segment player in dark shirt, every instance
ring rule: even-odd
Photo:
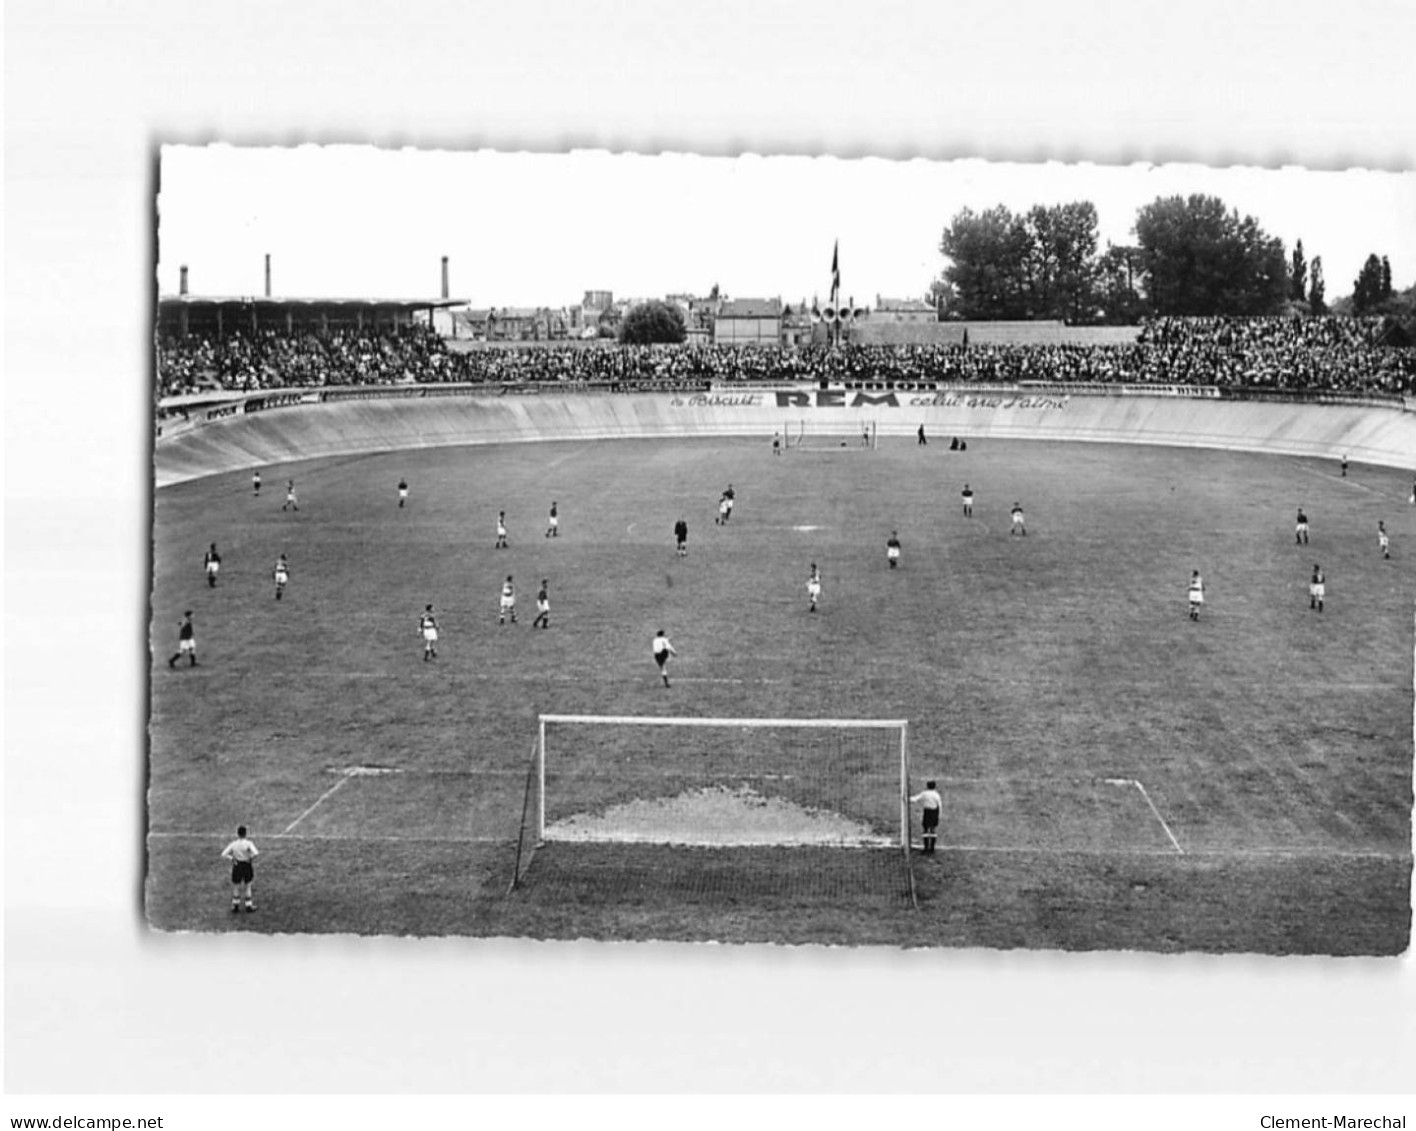
[[[179,626],[179,634],[178,651],[169,660],[169,667],[174,667],[182,655],[188,655],[190,666],[197,666],[196,645],[191,611],[185,611],[184,617]]]

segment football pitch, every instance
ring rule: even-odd
[[[182,483],[155,492],[145,893],[148,921],[158,929],[1028,948],[1386,955],[1405,951],[1410,938],[1415,512],[1406,472],[1283,457],[1141,446],[977,441],[964,452],[885,438],[878,449],[773,454],[766,441],[682,439],[543,443],[388,452],[266,467],[258,496],[246,471]],[[908,719],[912,788],[937,778],[944,801],[939,853],[913,856],[917,908],[902,887],[901,853],[823,848],[681,849],[557,844],[539,853],[523,886],[509,893],[539,714]],[[259,848],[255,914],[232,916],[221,849],[243,822]],[[193,610],[200,665],[168,669],[182,612]],[[417,616],[431,602],[441,631],[436,660],[424,661]],[[667,773],[688,772],[698,752],[690,742],[655,750]],[[665,689],[649,653],[659,628],[677,648]],[[515,577],[519,623],[498,626],[498,593],[507,574]],[[1187,581],[1198,568],[1207,588],[1200,621],[1187,618]],[[1307,580],[1316,563],[1328,576],[1325,611],[1310,610]],[[540,580],[549,582],[550,629],[531,628]],[[805,579],[814,561],[824,576],[820,610],[809,613]],[[207,587],[201,558],[213,541],[224,559],[217,586]],[[714,525],[719,493],[731,482],[738,500],[729,524]],[[290,581],[279,601],[271,574],[278,554],[289,555]],[[1301,505],[1312,523],[1310,544],[1294,545],[1294,516]],[[674,554],[677,519],[689,523],[688,556]],[[506,511],[510,547],[495,549],[497,511]],[[1025,508],[1027,536],[1009,533],[1013,503]],[[1392,532],[1392,558],[1377,550],[1377,519]],[[282,510],[287,478],[297,482],[299,512]],[[887,568],[886,540],[898,531],[900,568]],[[545,537],[550,503],[559,504],[559,536]],[[965,482],[977,495],[972,519],[959,504]]]

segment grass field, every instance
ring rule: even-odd
[[[160,929],[384,933],[1282,953],[1399,954],[1410,940],[1415,514],[1405,473],[1276,457],[1127,446],[977,441],[965,454],[888,439],[874,452],[772,454],[765,442],[676,440],[538,444],[383,453],[266,468],[259,499],[246,473],[210,477],[156,492],[146,898],[149,921]],[[945,800],[940,853],[914,859],[919,909],[901,895],[899,853],[822,849],[712,850],[557,844],[541,851],[523,887],[508,895],[536,721],[541,712],[641,715],[907,718],[914,784],[938,777]],[[221,850],[242,822],[260,847],[256,914],[231,916]],[[201,666],[168,670],[181,612],[194,609]],[[680,652],[665,690],[648,655],[651,635],[664,627]],[[416,616],[431,601],[443,633],[437,661],[424,663]],[[497,627],[498,586],[515,574],[520,624]],[[1204,573],[1208,600],[1199,624],[1185,615],[1190,570]],[[1329,577],[1326,612],[1309,611],[1306,579],[1317,561]],[[550,580],[552,629],[530,629],[539,579]],[[821,611],[808,614],[804,578],[813,560],[825,575]],[[739,497],[730,525],[713,526],[717,495],[731,481]],[[224,558],[218,587],[207,589],[201,555],[214,540]],[[271,569],[278,553],[289,554],[292,581],[276,602]],[[1311,545],[1294,546],[1293,517],[1300,504],[1312,520]],[[675,558],[671,528],[680,516],[690,524],[689,557]],[[1027,509],[1027,537],[1010,537],[1007,511],[1016,499]],[[897,529],[904,547],[900,569],[886,569],[885,539]],[[497,510],[507,511],[511,548],[493,550]],[[958,495],[967,480],[977,493],[976,517],[964,519]],[[301,510],[282,513],[284,479],[295,477]],[[551,500],[560,503],[560,537],[543,537]],[[1391,560],[1377,552],[1378,517],[1393,534]],[[408,507],[396,507],[399,477],[412,484]]]

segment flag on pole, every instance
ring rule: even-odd
[[[840,282],[840,277],[838,257],[839,242],[838,239],[833,247],[833,256],[831,272],[832,273],[831,304],[833,307],[837,305]]]

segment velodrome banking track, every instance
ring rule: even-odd
[[[646,391],[556,390],[555,385],[433,386],[278,391],[198,404],[160,421],[156,438],[154,468],[156,486],[272,463],[386,450],[510,442],[678,437],[759,436],[766,442],[773,432],[810,427],[853,435],[873,421],[880,437],[912,435],[922,425],[929,436],[1155,444],[1329,458],[1416,469],[1416,398],[1353,398],[1325,404],[1293,399],[1232,399],[1214,389],[1186,386],[1044,386],[1023,388],[823,387],[804,385],[760,387],[729,385],[710,390],[673,388]]]

